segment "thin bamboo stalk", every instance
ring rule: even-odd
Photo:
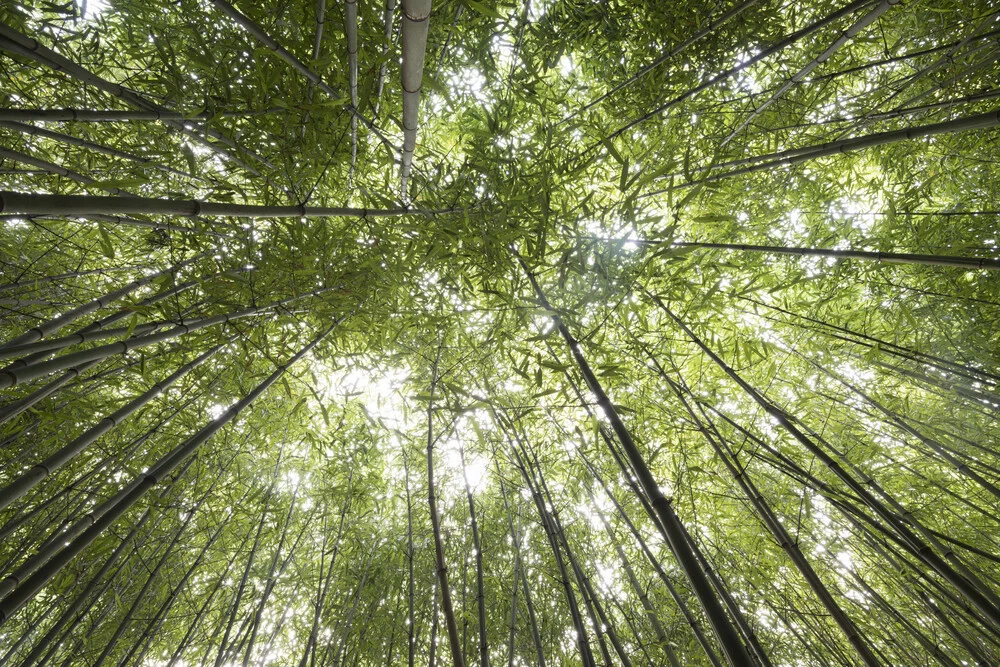
[[[36,341],[49,336],[65,326],[118,300],[161,277],[175,273],[187,266],[205,257],[206,252],[194,257],[183,261],[174,266],[152,273],[134,281],[119,289],[115,290],[63,314],[37,325],[30,330],[0,345],[0,350],[5,350]]]
[[[469,508],[473,545],[475,552],[477,602],[479,629],[480,667],[489,667],[489,645],[487,633],[486,614],[486,602],[483,567],[483,557],[472,489],[468,479],[464,447],[460,444],[459,451],[463,472],[463,476]]]
[[[627,79],[616,85],[606,92],[560,120],[558,124],[562,124],[601,103],[618,92],[636,82],[641,78],[668,60],[677,56],[693,44],[716,30],[758,3],[760,0],[745,0],[724,12],[717,18],[712,18],[700,29],[679,44],[666,51]]]
[[[84,363],[100,361],[112,356],[124,354],[132,350],[139,349],[175,338],[202,329],[219,324],[225,324],[235,319],[267,313],[293,302],[337,288],[325,288],[311,293],[290,298],[265,306],[205,318],[192,322],[179,324],[161,331],[61,356],[51,360],[28,365],[11,364],[0,371],[0,388],[6,388]]]
[[[428,406],[426,411],[427,419],[427,444],[428,500],[435,547],[436,577],[440,587],[442,604],[454,667],[465,667],[465,660],[448,582],[447,567],[436,498],[434,475],[434,451],[433,406],[439,379],[439,364],[442,346],[439,344],[433,367]]]
[[[356,0],[345,0],[345,33],[347,44],[349,76],[350,103],[356,110],[358,103],[358,13]],[[351,119],[351,156],[348,179],[348,191],[350,191],[356,166],[358,143],[358,121],[357,116],[352,114]]]
[[[1000,109],[996,110],[941,122],[818,144],[772,153],[755,156],[752,160],[760,163],[720,173],[718,173],[671,188],[661,189],[642,194],[639,198],[646,198],[667,192],[673,189],[720,181],[727,178],[770,170],[779,167],[785,167],[823,157],[930,136],[992,128],[1000,125]],[[721,163],[715,168],[726,168],[732,166],[730,163]]]
[[[190,174],[158,163],[148,158],[69,135],[14,121],[0,121],[0,126],[33,136],[40,136],[57,142],[80,147],[114,157],[140,163],[145,166],[163,172],[190,178],[199,178]]]
[[[114,96],[144,111],[162,113],[172,113],[169,109],[155,103],[132,90],[98,76],[43,45],[38,41],[21,34],[5,23],[0,22],[0,47],[36,61],[48,67],[67,74]],[[166,120],[169,126],[193,140],[204,145],[220,155],[229,159],[254,175],[269,181],[264,175],[241,159],[212,142],[200,133],[189,129],[183,122]],[[216,130],[207,129],[205,134],[215,139],[224,141],[235,147],[234,143]],[[274,170],[274,165],[244,148],[240,149],[269,168]]]
[[[379,67],[379,71],[376,84],[375,101],[375,116],[377,117],[381,102],[388,67],[389,57],[389,53],[392,47],[392,30],[394,15],[397,3],[396,0],[385,0],[385,7],[383,16],[384,30],[384,40],[381,55],[382,61]]]
[[[1000,609],[992,602],[989,593],[950,566],[907,527],[904,521],[891,512],[845,469],[796,426],[785,412],[767,399],[740,376],[698,337],[655,295],[650,295],[652,299],[717,366],[721,369],[752,399],[757,403],[803,446],[818,458],[860,499],[908,543],[925,563],[953,586],[986,617],[1000,627]]]

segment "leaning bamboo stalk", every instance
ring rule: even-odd
[[[641,534],[594,465],[588,458],[581,448],[576,449],[594,478],[600,485],[650,564],[677,606],[709,661],[713,667],[723,667],[721,662],[699,622],[663,568],[658,557],[654,554]],[[599,424],[598,433],[623,473],[627,475],[625,481],[635,494],[659,532],[663,536],[663,529],[646,497],[627,471],[626,464],[614,443],[613,438],[604,424]],[[567,369],[564,376],[575,395],[578,402],[592,419],[598,419],[598,416]],[[551,345],[546,345],[555,362],[560,363],[559,359]]]
[[[560,120],[558,124],[562,124],[601,103],[621,90],[631,85],[650,72],[668,60],[675,57],[699,40],[715,31],[732,19],[759,2],[759,0],[745,0],[718,16],[710,20],[699,30],[676,46],[658,56],[654,61],[643,67],[627,79],[616,85],[606,92]]]
[[[129,532],[115,548],[99,570],[72,602],[48,630],[43,638],[35,644],[23,661],[21,667],[31,667],[48,651],[50,655],[60,644],[58,637],[70,622],[73,616],[82,610],[93,592],[97,598],[110,587],[112,579],[105,579],[118,560],[130,546],[151,516],[151,510],[147,509],[140,518],[131,528]]]
[[[524,451],[524,445],[513,424],[506,418],[501,419],[497,411],[493,409],[493,415],[499,428],[511,431],[506,436],[511,446],[512,463],[520,473],[527,486],[539,516],[539,520],[547,539],[559,573],[558,579],[562,585],[575,632],[581,663],[586,667],[595,667],[597,663],[594,658],[586,628],[579,608],[579,604],[566,567],[554,525],[532,472],[525,461],[526,456],[517,451]]]
[[[538,301],[551,316],[597,403],[606,415],[636,474],[640,486],[650,501],[657,517],[661,523],[669,546],[707,616],[724,652],[732,667],[753,667],[755,664],[716,595],[708,579],[686,539],[682,525],[669,500],[664,496],[649,467],[620,416],[584,357],[579,344],[545,296],[533,274],[519,254],[515,256],[527,276]]]
[[[852,39],[879,18],[893,6],[900,4],[900,0],[881,0],[873,9],[855,22],[845,31],[826,49],[794,74],[765,101],[754,108],[753,112],[723,139],[719,146],[724,147],[766,109],[775,102],[790,89],[801,82],[812,71],[825,62]]]
[[[487,634],[486,613],[486,601],[485,594],[482,551],[472,489],[468,479],[464,447],[459,444],[459,451],[463,474],[463,478],[468,502],[472,536],[475,553],[477,602],[479,628],[480,667],[489,667],[489,647]]]
[[[439,364],[442,346],[439,345],[434,363],[430,388],[430,396],[426,412],[427,420],[427,431],[426,446],[428,481],[428,501],[435,548],[436,578],[440,586],[442,604],[454,667],[465,667],[465,659],[457,625],[448,579],[444,547],[441,532],[441,523],[436,499],[434,471],[434,447],[435,441],[433,423],[433,406],[439,379]]]
[[[234,118],[241,118],[280,113],[287,113],[287,109],[275,107],[263,110],[210,112],[202,112],[191,114],[166,110],[145,110],[141,111],[109,110],[55,109],[29,108],[10,108],[0,109],[0,122],[83,122],[87,123],[102,122],[151,121],[166,121],[185,122],[206,121],[217,117]]]
[[[52,282],[62,282],[66,280],[92,275],[103,275],[116,272],[132,272],[150,268],[142,264],[129,266],[100,268],[70,272],[51,276],[45,276],[24,281],[17,278],[12,282],[6,284],[0,285],[0,292],[28,289]]]
[[[954,64],[956,60],[956,55],[964,46],[978,37],[982,37],[979,30],[996,23],[997,12],[993,12],[985,17],[970,34],[964,37],[945,54],[930,64],[905,77],[904,84],[880,104],[884,105],[910,90],[914,82],[927,77],[934,71],[946,65]],[[873,110],[843,130],[841,135],[853,132],[874,122]],[[939,83],[909,98],[902,104],[910,104],[943,88],[944,83]],[[991,44],[987,41],[961,57],[965,58],[985,48],[990,48]],[[985,61],[971,67],[972,71],[990,64],[994,58],[990,57]]]
[[[881,667],[882,663],[875,657],[867,639],[843,610],[815,571],[785,527],[747,474],[745,468],[741,468],[735,454],[716,428],[702,406],[700,418],[693,410],[684,393],[691,390],[681,378],[679,384],[671,379],[649,350],[644,350],[651,360],[658,373],[670,386],[699,431],[710,445],[741,489],[762,522],[772,535],[777,543],[786,553],[857,652],[863,663],[869,667]]]
[[[943,255],[920,254],[814,248],[699,242],[669,242],[670,246],[681,248],[719,249],[733,251],[824,257],[865,260],[888,263],[959,267],[969,269],[992,270],[1000,270],[1000,259]],[[655,242],[649,245],[658,245]]]
[[[273,372],[250,392],[228,409],[219,417],[211,421],[194,435],[173,449],[146,472],[102,505],[103,510],[96,516],[92,515],[80,520],[87,528],[75,539],[55,555],[38,564],[31,575],[9,576],[0,582],[0,625],[4,624],[22,606],[31,599],[69,562],[81,552],[148,492],[190,458],[201,446],[238,415],[284,375],[285,371],[307,354],[327,336],[344,318],[340,318]]]
[[[257,218],[264,217],[329,217],[342,216],[366,218],[371,217],[390,217],[408,215],[419,215],[430,216],[452,212],[452,209],[426,210],[407,206],[391,209],[376,209],[341,207],[273,206],[244,205],[190,200],[176,200],[136,197],[105,197],[74,195],[40,195],[0,191],[0,213],[40,214],[77,216],[93,214],[112,215],[167,215],[183,217],[210,216],[227,216]]]
[[[37,167],[42,171],[64,177],[84,185],[94,187],[115,194],[129,194],[118,188],[101,185],[97,180],[53,162],[14,150],[0,147],[0,158],[8,159]]]
[[[176,265],[156,272],[136,280],[121,288],[111,292],[78,307],[68,312],[37,325],[30,330],[0,345],[0,350],[8,349],[37,341],[50,335],[63,327],[124,297],[138,289],[163,276],[179,271],[188,265],[205,257],[205,252],[195,257],[183,261]]]
[[[335,100],[340,99],[340,94],[325,82],[320,75],[312,70],[268,34],[264,29],[225,0],[210,0],[214,5],[227,16],[310,81],[318,88]],[[353,102],[346,106],[355,119],[359,121],[379,138],[382,143],[391,148],[390,144],[382,132],[357,109]]]
[[[191,174],[177,170],[167,166],[159,164],[152,160],[138,155],[72,136],[19,122],[11,121],[0,121],[0,126],[8,128],[27,135],[43,137],[57,142],[80,147],[113,157],[140,163],[145,166],[160,171],[184,177],[197,178]]]
[[[103,360],[111,356],[124,354],[130,351],[167,341],[198,330],[250,316],[268,313],[295,301],[320,294],[337,288],[329,287],[264,306],[209,317],[187,323],[178,324],[165,330],[69,354],[47,361],[24,366],[11,364],[0,371],[0,388],[6,388],[84,363]]]
[[[431,0],[402,0],[403,19],[401,40],[402,62],[403,116],[403,143],[401,177],[401,190],[404,200],[408,199],[407,190],[419,124],[418,114],[431,5]]]
[[[618,128],[602,141],[595,143],[576,157],[581,158],[585,154],[620,136],[629,130],[653,118],[657,118],[664,112],[674,107],[693,96],[732,77],[804,38],[820,30],[837,20],[858,10],[871,3],[872,0],[853,0],[851,3],[821,18],[815,22],[787,36],[753,56],[695,86],[685,91],[650,111]]]
[[[0,47],[36,61],[95,87],[142,110],[160,113],[171,113],[170,110],[155,103],[132,90],[104,79],[46,47],[36,40],[23,35],[0,21]],[[210,142],[205,136],[188,128],[185,123],[178,121],[164,121],[175,130],[237,164],[252,174],[267,180],[265,176],[238,157],[214,143]],[[233,142],[216,130],[206,130],[206,135],[235,147]],[[241,150],[269,168],[273,169],[274,165],[245,148]]]
[[[0,510],[22,496],[44,479],[64,465],[103,435],[160,395],[168,388],[214,355],[224,345],[218,345],[186,364],[163,380],[155,384],[145,392],[111,414],[83,433],[75,438],[62,448],[25,472],[12,482],[0,489]]]
[[[116,647],[121,636],[125,633],[140,607],[147,601],[147,596],[151,588],[157,579],[161,570],[166,566],[189,526],[215,487],[219,477],[215,477],[209,488],[198,500],[193,507],[188,509],[186,518],[175,531],[171,540],[162,551],[155,565],[149,573],[143,585],[135,596],[129,608],[123,617],[116,620],[116,627],[111,637],[105,644],[104,648],[95,661],[89,663],[91,667],[102,667],[106,659]]]
[[[672,189],[719,181],[732,177],[765,171],[780,167],[790,166],[814,159],[931,136],[993,128],[1000,125],[1000,109],[947,121],[830,142],[756,156],[752,160],[760,163],[715,174],[672,188],[666,188],[642,194],[639,198],[645,198],[666,192]],[[723,163],[715,168],[728,168],[731,163]]]
[[[911,546],[920,559],[947,581],[994,624],[1000,626],[1000,609],[991,600],[992,592],[977,585],[951,566],[909,529],[903,519],[891,512],[861,483],[815,442],[798,428],[787,413],[769,400],[731,368],[655,295],[650,295],[653,302],[676,323],[693,342],[756,403],[777,421],[779,425],[815,456],[832,472],[861,500],[896,532],[904,542]]]

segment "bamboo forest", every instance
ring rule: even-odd
[[[997,667],[1000,659],[1000,4],[992,0],[6,0],[0,4],[0,665],[16,667],[393,667]]]

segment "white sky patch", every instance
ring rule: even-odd
[[[82,18],[87,21],[92,21],[97,19],[105,13],[110,7],[108,0],[81,0],[81,8]]]

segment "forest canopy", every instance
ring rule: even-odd
[[[438,665],[832,667],[1000,665],[1000,167],[999,8],[986,0],[725,1],[603,0],[287,0],[33,0],[0,6],[0,664],[175,667]]]

